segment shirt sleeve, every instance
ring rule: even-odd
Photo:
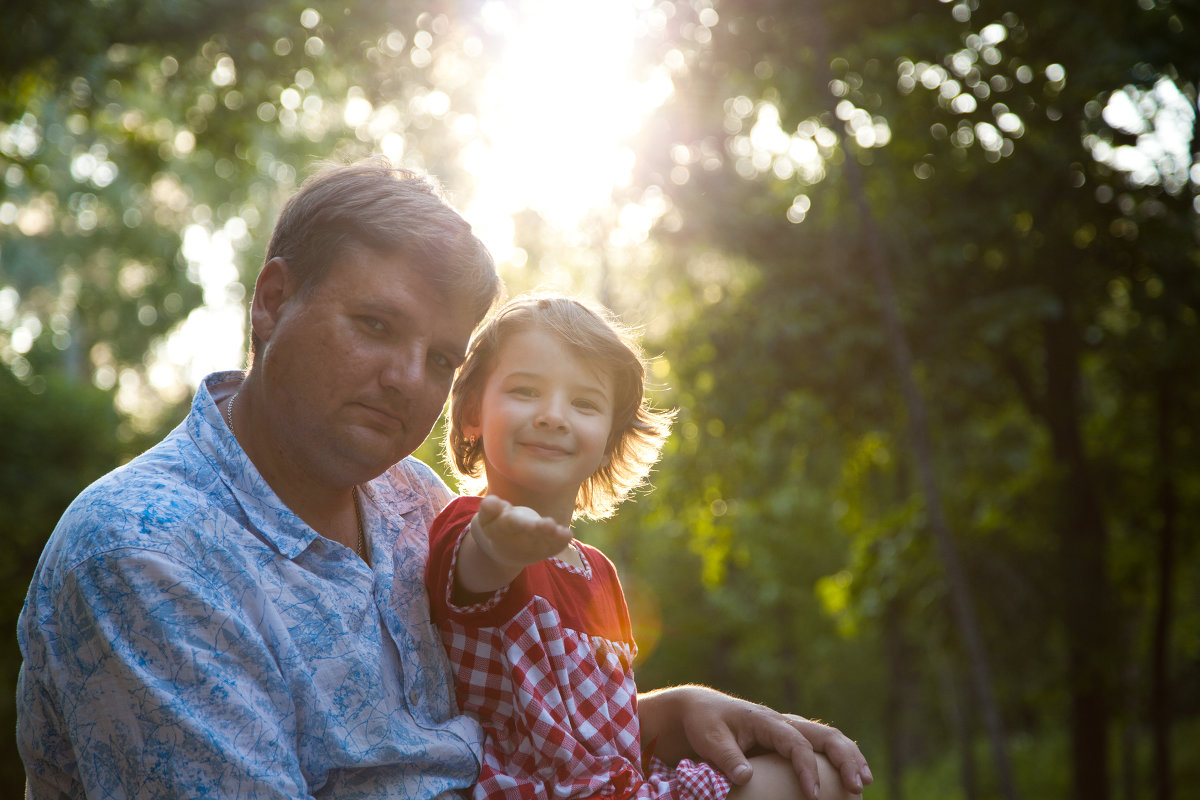
[[[186,565],[157,551],[124,548],[91,557],[70,570],[54,600],[53,635],[48,635],[43,674],[54,685],[40,695],[57,698],[60,708],[50,709],[49,700],[32,706],[42,712],[60,714],[72,743],[79,779],[87,796],[155,798],[198,796],[253,798],[302,798],[311,796],[297,756],[296,712],[273,650],[255,621],[270,611],[245,607],[227,592]],[[58,796],[66,773],[46,761],[32,763],[28,777],[31,797]],[[22,691],[39,693],[25,675]]]
[[[425,576],[433,620],[439,627],[445,628],[450,611],[453,607],[452,596],[454,592],[456,556],[459,542],[465,529],[478,509],[478,498],[465,497],[455,499],[439,514],[430,527],[429,536],[429,554]],[[489,595],[480,599],[486,600]]]

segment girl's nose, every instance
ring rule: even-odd
[[[565,417],[562,411],[562,402],[560,398],[548,396],[539,407],[535,422],[536,427],[549,429],[565,427]]]

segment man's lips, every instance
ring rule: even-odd
[[[394,427],[405,427],[407,419],[398,412],[391,409],[366,403],[358,404],[366,411],[371,418],[376,419],[387,425]]]

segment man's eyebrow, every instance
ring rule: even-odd
[[[406,318],[410,315],[401,305],[374,297],[361,300],[361,308],[372,313],[394,317]]]
[[[465,339],[459,339],[450,337],[433,340],[431,343],[431,348],[444,355],[454,363],[456,369],[464,363],[469,345],[469,338]]]
[[[449,359],[456,369],[462,366],[466,358],[466,346],[451,345],[449,346],[440,346],[435,348]]]

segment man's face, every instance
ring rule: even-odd
[[[271,415],[267,423],[279,466],[302,472],[304,479],[340,486],[369,480],[414,451],[426,437],[439,416],[477,319],[471,312],[453,305],[401,257],[356,249],[341,256],[324,279],[304,295],[296,291],[290,276],[267,330],[258,331],[265,343],[259,364]]]

